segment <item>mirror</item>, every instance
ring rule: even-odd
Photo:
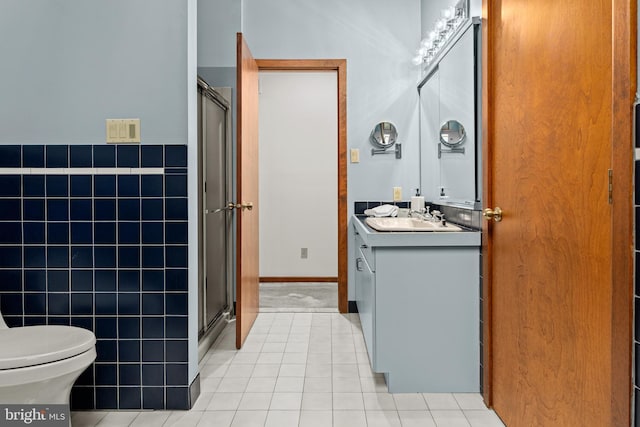
[[[450,120],[444,123],[443,123],[440,129],[440,142],[448,147],[455,147],[459,146],[463,144],[466,138],[466,132],[464,127],[461,123],[456,120]]]
[[[390,147],[394,145],[398,136],[396,128],[391,122],[379,122],[374,128],[371,133],[370,137],[370,141],[374,146],[385,149]]]

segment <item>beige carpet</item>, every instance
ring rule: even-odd
[[[338,300],[337,283],[260,283],[260,312],[337,312]]]

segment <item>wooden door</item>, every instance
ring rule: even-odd
[[[627,53],[619,67],[615,65],[616,31],[628,32],[630,18],[618,16],[624,31],[616,27],[611,1],[597,0],[586,5],[579,0],[551,1],[484,0],[484,98],[485,184],[486,206],[503,208],[503,221],[485,224],[485,323],[489,326],[485,390],[497,413],[508,426],[618,426],[629,406],[625,385],[612,380],[627,371],[627,391],[630,378],[628,366],[613,363],[616,352],[629,352],[629,347],[616,348],[619,334],[613,326],[617,310],[630,312],[629,307],[613,307],[619,288],[630,284],[616,282],[615,264],[628,262],[612,259],[616,238],[629,247],[629,228],[625,237],[612,234],[612,224],[628,216],[629,203],[621,199],[619,218],[612,220],[612,205],[609,201],[609,172],[615,152],[611,130],[631,154],[630,118],[633,97],[629,84],[614,97],[622,79],[631,80],[630,38],[626,39]],[[626,160],[615,173],[630,178],[629,164]]]
[[[259,308],[259,256],[258,233],[258,103],[258,67],[242,34],[237,33],[237,101],[238,105],[237,124],[237,202],[241,207],[237,208],[237,237],[236,241],[237,251],[236,263],[237,267],[236,280],[236,347],[241,348],[256,318]]]

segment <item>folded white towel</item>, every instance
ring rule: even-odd
[[[369,216],[380,217],[396,217],[398,214],[399,208],[394,205],[385,204],[371,209],[364,210],[365,215]]]

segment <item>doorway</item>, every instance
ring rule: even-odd
[[[260,77],[260,222],[260,255],[261,311],[347,311],[346,142],[346,60],[257,60]]]
[[[338,215],[338,306],[340,313],[346,313],[348,309],[347,276],[347,198],[346,175],[347,164],[346,153],[346,60],[255,60],[242,33],[237,33],[237,149],[236,192],[240,210],[236,218],[236,348],[241,348],[255,321],[259,310],[259,223],[258,218],[260,206],[253,203],[259,199],[258,161],[258,130],[259,70],[337,70],[338,80]]]
[[[260,264],[260,311],[337,311],[337,247],[338,179],[337,168],[337,73],[333,71],[280,71],[266,70],[259,73],[259,178]]]

